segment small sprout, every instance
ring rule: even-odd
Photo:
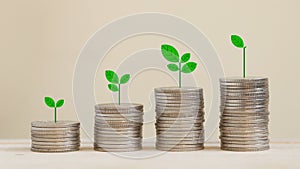
[[[46,105],[51,108],[54,108],[54,121],[56,124],[57,120],[57,110],[56,112],[57,108],[58,108],[62,107],[64,103],[64,100],[62,99],[59,100],[55,103],[54,99],[50,97],[45,97],[44,100]]]
[[[183,54],[180,58],[178,51],[172,46],[167,44],[163,44],[162,46],[161,44],[161,52],[165,59],[173,63],[168,64],[167,66],[170,71],[174,71],[174,72],[178,71],[179,73],[179,87],[181,87],[181,73],[189,73],[193,72],[196,68],[197,67],[197,63],[193,62],[188,62],[190,59],[190,53],[187,53]],[[182,65],[183,63],[183,67]]]
[[[106,79],[111,83],[109,84],[108,85],[108,89],[112,91],[113,92],[118,92],[118,103],[120,106],[120,90],[121,84],[124,84],[128,82],[130,78],[130,74],[125,74],[119,79],[118,75],[113,71],[111,70],[106,70],[105,73]]]
[[[246,75],[246,55],[245,50],[246,52],[246,45],[245,47],[243,39],[240,36],[236,35],[231,35],[231,40],[232,44],[238,48],[243,48],[243,76],[245,79]]]

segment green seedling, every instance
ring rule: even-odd
[[[62,99],[59,100],[55,103],[54,99],[50,97],[45,97],[44,100],[46,105],[51,108],[54,108],[54,121],[56,124],[57,120],[57,108],[59,108],[63,106],[64,102],[64,100]]]
[[[108,83],[108,88],[113,92],[118,92],[118,103],[120,106],[120,96],[121,84],[124,84],[128,82],[130,78],[130,74],[125,74],[119,79],[118,75],[113,71],[111,70],[106,70],[105,73],[106,78],[110,83],[109,85]]]
[[[173,62],[167,65],[167,66],[170,71],[174,71],[174,72],[178,71],[178,80],[179,82],[178,85],[180,89],[182,85],[181,78],[181,73],[189,73],[193,72],[196,68],[197,67],[197,63],[193,62],[188,62],[190,59],[190,53],[187,53],[183,54],[180,58],[178,51],[172,46],[167,44],[163,44],[162,46],[161,44],[161,50],[162,54],[167,61],[171,62]]]
[[[242,48],[243,50],[243,78],[247,77],[246,76],[246,47],[243,40],[240,36],[236,35],[231,35],[231,40],[232,44],[238,48]]]

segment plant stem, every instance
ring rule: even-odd
[[[246,76],[246,52],[245,54],[246,50],[246,46],[244,47],[243,48],[243,78],[247,77]]]
[[[118,94],[118,103],[120,106],[120,93],[121,87],[120,89],[120,84],[118,84],[119,89]]]
[[[57,122],[57,118],[56,107],[54,109],[54,122],[56,123]]]
[[[179,60],[179,88],[181,88],[181,62]]]

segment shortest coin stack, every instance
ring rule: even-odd
[[[269,149],[268,127],[269,117],[268,105],[269,99],[268,82],[268,78],[249,77],[247,78],[230,78],[220,79],[221,95],[221,104],[220,108],[221,114],[220,129],[221,149],[231,151],[258,151],[265,150]]]
[[[31,150],[35,152],[61,152],[78,151],[80,147],[80,124],[79,122],[67,121],[59,121],[55,123],[56,122],[50,121],[35,121],[31,123],[31,138],[32,140],[31,145]]]
[[[165,87],[161,88],[155,88],[156,110],[156,132],[157,138],[156,145],[156,149],[164,151],[193,151],[200,150],[204,148],[204,131],[203,127],[204,117],[204,110],[203,89],[199,88],[189,87],[180,88],[174,87]]]
[[[94,149],[97,151],[120,152],[136,151],[142,149],[142,136],[143,114],[143,105],[137,104],[124,103],[119,105],[115,104],[99,104],[95,106],[95,113],[94,140]]]

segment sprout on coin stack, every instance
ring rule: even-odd
[[[180,58],[178,51],[172,46],[164,43],[161,47],[162,54],[167,61],[173,62],[167,65],[168,69],[172,71],[178,71],[178,75],[179,82],[178,87],[165,87],[155,88],[156,110],[156,135],[157,133],[156,148],[163,151],[192,151],[199,150],[204,148],[204,131],[203,127],[204,117],[204,108],[203,89],[196,87],[182,87],[181,82],[181,73],[191,73],[196,69],[197,63],[193,62],[189,62],[190,58],[190,53],[185,53]]]
[[[62,99],[56,102],[50,97],[45,97],[44,100],[47,106],[54,109],[54,121],[35,121],[31,123],[31,135],[32,143],[31,150],[37,152],[61,152],[78,151],[80,147],[80,123],[72,121],[57,121],[57,109],[63,106],[65,100]]]
[[[101,104],[97,104],[95,107],[95,114],[94,137],[94,149],[97,151],[120,152],[136,151],[142,149],[142,136],[143,114],[143,105],[139,104],[131,103],[121,103],[120,94],[121,84],[124,84],[128,82],[130,78],[130,74],[125,74],[119,79],[118,74],[111,70],[106,70],[105,74],[106,78],[109,82],[108,87],[112,92],[118,92],[118,104],[113,103]]]
[[[221,103],[220,108],[221,113],[220,128],[221,149],[231,151],[257,151],[269,149],[269,134],[268,130],[269,114],[268,105],[269,101],[268,78],[260,77],[250,77],[246,76],[245,51],[246,47],[242,38],[237,35],[232,35],[231,40],[234,46],[243,49],[243,77],[238,77],[220,78]]]

